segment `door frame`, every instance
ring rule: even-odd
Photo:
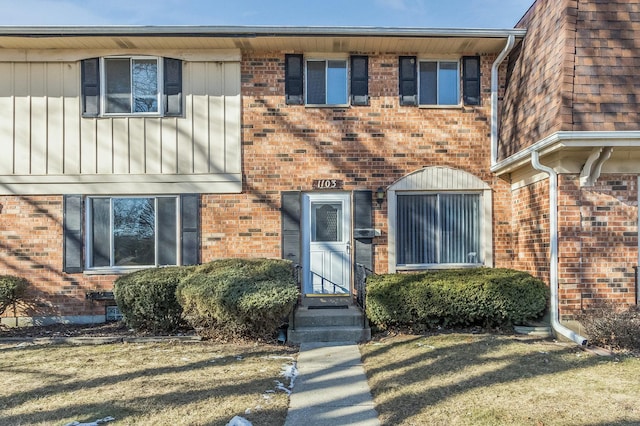
[[[321,192],[308,192],[302,193],[301,220],[302,277],[301,288],[303,297],[338,297],[351,296],[353,293],[353,287],[352,282],[353,276],[352,272],[353,266],[353,241],[352,237],[353,225],[353,201],[351,192],[346,191],[334,192]],[[313,282],[311,276],[311,204],[316,201],[339,201],[343,203],[343,226],[347,247],[347,264],[345,270],[345,280],[348,287],[348,292],[335,294],[329,293],[313,293]]]

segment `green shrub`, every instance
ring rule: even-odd
[[[367,280],[367,315],[372,323],[382,329],[393,327],[429,328],[436,325],[453,326],[482,325],[487,326],[500,326],[525,323],[526,321],[540,317],[545,312],[548,296],[548,289],[543,282],[524,272],[506,269],[476,269],[440,270],[422,273],[378,275],[370,276]]]
[[[203,334],[265,338],[271,337],[292,309],[298,296],[298,291],[293,275],[292,265],[290,261],[267,259],[226,259],[211,262],[195,268],[192,274],[183,280],[177,290],[177,296],[184,310],[185,317],[189,323]]]
[[[640,350],[640,307],[636,306],[632,306],[623,310],[617,309],[611,304],[603,303],[598,306],[590,309],[583,313],[577,318],[584,327],[590,343],[596,345],[613,349]]]
[[[9,275],[0,275],[0,315],[2,315],[8,307],[13,305],[23,299],[25,295],[28,283],[26,279],[20,277]]]
[[[174,331],[184,325],[184,321],[182,317],[182,308],[176,298],[176,289],[181,279],[189,273],[192,268],[184,267],[164,267],[137,271],[117,278],[114,284],[114,294],[116,302],[128,326],[138,330],[145,330],[155,332],[163,331],[168,332]]]

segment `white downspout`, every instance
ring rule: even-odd
[[[549,225],[550,239],[550,286],[551,298],[550,302],[551,326],[558,333],[580,345],[587,345],[587,339],[577,334],[563,325],[559,322],[558,293],[558,259],[559,255],[558,246],[558,179],[557,174],[554,169],[541,164],[539,160],[539,152],[534,150],[531,154],[531,163],[534,169],[547,173],[549,177],[549,211],[550,221]]]
[[[509,35],[505,46],[492,65],[491,74],[491,167],[496,166],[498,155],[498,103],[499,81],[498,69],[504,59],[512,49],[515,43],[515,38],[513,35]]]

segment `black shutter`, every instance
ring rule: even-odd
[[[375,231],[373,228],[372,191],[368,190],[358,190],[353,192],[354,202],[354,236],[355,262],[360,264],[370,271],[373,271],[373,238],[375,235]]]
[[[303,104],[303,55],[299,54],[285,54],[285,90],[286,104],[299,105]]]
[[[77,273],[83,271],[82,254],[82,195],[65,195],[63,199],[63,271],[67,273]]]
[[[164,114],[167,116],[182,116],[182,61],[177,59],[164,58],[164,92],[163,96],[164,100]]]
[[[92,58],[81,61],[81,85],[82,107],[82,116],[93,117],[100,115],[100,75],[99,58]]]
[[[480,79],[480,56],[465,56],[463,59],[463,100],[466,105],[481,105]]]
[[[368,82],[368,56],[351,56],[351,105],[369,105]]]
[[[298,265],[301,263],[301,226],[300,222],[301,216],[301,193],[298,191],[283,191],[281,194],[281,201],[282,251],[282,258],[289,260]]]
[[[400,105],[418,105],[417,94],[417,58],[414,56],[401,56],[399,59],[399,85]]]
[[[180,196],[181,232],[181,239],[182,265],[193,265],[199,263],[199,212],[200,214],[199,204],[200,194],[183,194]]]

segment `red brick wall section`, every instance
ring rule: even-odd
[[[591,1],[582,0],[578,1],[577,20],[575,71],[575,92],[573,96],[573,130],[596,130],[607,131],[640,129],[640,101],[637,71],[640,66],[640,2],[625,0]]]
[[[561,318],[570,319],[584,309],[588,309],[603,301],[607,301],[622,307],[633,304],[635,300],[635,275],[633,267],[638,263],[638,191],[638,178],[634,175],[612,175],[602,176],[594,187],[580,187],[578,175],[559,175],[558,235],[559,239],[559,306]],[[514,267],[531,273],[549,282],[549,258],[548,183],[547,179],[514,191],[513,195],[514,211],[513,225],[515,249],[518,253]]]
[[[242,63],[242,130],[244,187],[242,195],[207,195],[202,198],[205,209],[203,224],[203,261],[226,256],[280,256],[280,190],[311,190],[313,178],[344,180],[344,190],[385,188],[407,174],[423,167],[436,165],[462,169],[477,176],[490,184],[494,190],[495,245],[498,265],[510,265],[509,245],[509,189],[506,183],[495,178],[489,171],[490,160],[489,141],[490,69],[495,56],[482,56],[483,99],[480,107],[429,109],[398,106],[398,55],[369,56],[371,106],[340,108],[308,108],[304,106],[284,105],[284,52],[246,55]],[[375,239],[375,255],[376,272],[385,272],[387,268],[387,222],[385,202],[380,210],[376,207],[374,219],[375,227],[382,230],[382,236]]]
[[[523,41],[509,55],[504,100],[501,110],[501,122],[499,152],[499,158],[503,159],[534,143],[552,133],[562,130],[571,130],[572,116],[573,54],[575,50],[575,20],[577,0],[537,0],[516,27],[527,28],[527,34]]]
[[[104,315],[105,311],[103,302],[93,302],[85,300],[86,291],[99,290],[111,290],[114,276],[85,276],[81,274],[68,275],[62,272],[62,196],[34,196],[30,197],[0,196],[0,274],[16,275],[26,278],[30,283],[28,295],[29,303],[18,315],[30,316],[85,315]],[[5,316],[12,316],[13,312],[5,312]]]
[[[640,2],[625,0],[537,0],[517,26],[527,28],[528,32],[523,42],[515,48],[509,58],[507,84],[503,103],[499,155],[505,158],[557,131],[612,131],[640,129],[640,100],[637,70],[640,65]]]
[[[561,255],[560,274],[560,294],[562,299],[561,312],[569,314],[580,308],[587,309],[605,300],[622,307],[635,303],[635,275],[633,267],[638,264],[638,177],[634,175],[603,175],[593,187],[578,188],[578,178],[574,176],[562,176],[560,199],[566,200],[562,207],[565,214],[560,216]]]
[[[515,255],[513,268],[526,271],[548,283],[549,279],[549,202],[548,179],[515,190],[512,195],[513,205],[512,223],[513,227],[513,248]]]

